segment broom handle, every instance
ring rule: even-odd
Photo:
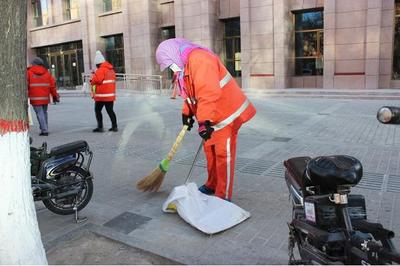
[[[184,125],[182,129],[176,139],[175,142],[169,152],[167,156],[167,160],[170,161],[171,161],[173,157],[177,151],[178,148],[184,137],[186,132],[187,132],[188,126],[189,125]]]

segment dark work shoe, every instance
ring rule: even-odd
[[[94,131],[92,132],[99,133],[104,132],[104,129],[102,128],[96,128],[92,130]]]
[[[41,136],[47,136],[50,134],[48,133],[42,132],[38,135]]]
[[[204,194],[208,195],[212,195],[216,192],[215,191],[209,188],[205,185],[203,185],[197,189]]]
[[[117,127],[113,127],[109,129],[109,131],[118,132],[118,128]]]

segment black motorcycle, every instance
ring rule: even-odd
[[[43,143],[41,147],[37,148],[33,147],[30,148],[31,174],[31,184],[33,196],[35,201],[42,201],[46,208],[57,214],[64,215],[75,214],[76,223],[82,221],[78,216],[78,211],[82,210],[90,201],[93,193],[93,178],[89,170],[93,155],[86,141],[77,141],[70,143],[55,147],[48,152],[46,142]]]
[[[323,156],[314,158],[306,157],[291,158],[284,162],[285,168],[285,179],[293,202],[292,220],[289,224],[289,264],[396,264],[400,264],[400,256],[393,244],[394,232],[386,229],[379,223],[374,223],[367,220],[365,198],[361,195],[350,194],[351,188],[360,182],[363,172],[362,164],[354,157],[343,155]],[[400,109],[393,109],[390,113],[386,110],[378,112],[378,120],[384,123],[400,121],[396,115]],[[297,246],[301,259],[297,260],[294,257],[294,247]]]

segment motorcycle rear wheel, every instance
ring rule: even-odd
[[[80,178],[82,181],[83,189],[78,195],[78,197],[74,196],[61,199],[57,199],[53,198],[44,200],[42,201],[46,208],[52,212],[61,215],[69,215],[74,213],[76,211],[72,208],[76,205],[78,211],[82,210],[88,204],[92,197],[93,193],[93,182],[91,178],[86,178],[90,173],[79,167],[75,166],[68,170],[68,176],[62,176],[65,177],[72,177],[74,182],[78,181]],[[77,199],[77,202],[74,201]]]

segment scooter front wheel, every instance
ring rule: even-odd
[[[55,195],[49,199],[43,200],[43,203],[47,209],[54,213],[61,215],[69,215],[75,213],[74,207],[76,207],[78,211],[82,210],[88,204],[92,197],[93,193],[93,182],[91,178],[86,177],[90,174],[80,167],[74,166],[63,174],[57,180],[57,185],[64,187],[58,190]],[[71,195],[67,194],[74,190],[79,190],[79,193]],[[65,194],[65,197],[59,196]]]

